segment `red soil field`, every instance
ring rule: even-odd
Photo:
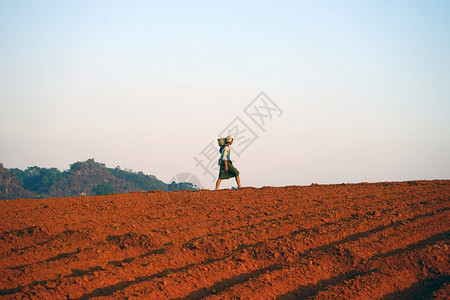
[[[449,231],[450,227],[450,180],[421,181],[278,187],[244,188],[240,190],[159,192],[120,194],[106,196],[0,201],[0,299],[94,299],[98,298],[181,299],[442,299],[450,299]]]

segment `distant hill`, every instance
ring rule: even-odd
[[[142,172],[136,172],[129,170],[123,170],[119,167],[113,168],[107,168],[104,164],[96,162],[92,159],[82,162],[77,162],[70,165],[70,169],[62,172],[56,168],[41,168],[36,166],[30,167],[24,170],[16,169],[6,169],[0,163],[0,199],[33,198],[66,197],[70,196],[97,195],[102,195],[116,193],[124,193],[138,191],[160,190],[165,191],[186,189],[191,190],[197,189],[190,183],[174,183],[166,184],[152,175],[147,175]]]
[[[9,170],[4,168],[3,164],[0,163],[0,200],[10,199],[17,198],[29,198],[34,196],[32,192],[25,190],[17,181],[13,173]]]

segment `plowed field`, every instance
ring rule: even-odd
[[[286,187],[244,188],[240,190],[160,192],[117,194],[108,196],[29,200],[21,199],[0,202],[0,299],[90,299],[94,298],[195,299],[432,299],[450,299],[450,281],[450,180],[298,186]]]

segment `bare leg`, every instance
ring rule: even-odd
[[[216,183],[215,191],[216,190],[218,190],[221,182],[223,180],[219,178]]]
[[[236,176],[235,178],[238,185],[238,188],[241,189],[242,188],[241,185],[239,176]]]

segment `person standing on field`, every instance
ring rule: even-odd
[[[236,182],[239,189],[241,186],[239,175],[239,171],[234,167],[230,158],[231,149],[230,146],[233,142],[233,138],[231,135],[226,138],[227,143],[220,147],[221,158],[219,160],[220,168],[219,177],[217,181],[215,190],[218,190],[221,182],[223,179],[227,179],[235,177]]]

